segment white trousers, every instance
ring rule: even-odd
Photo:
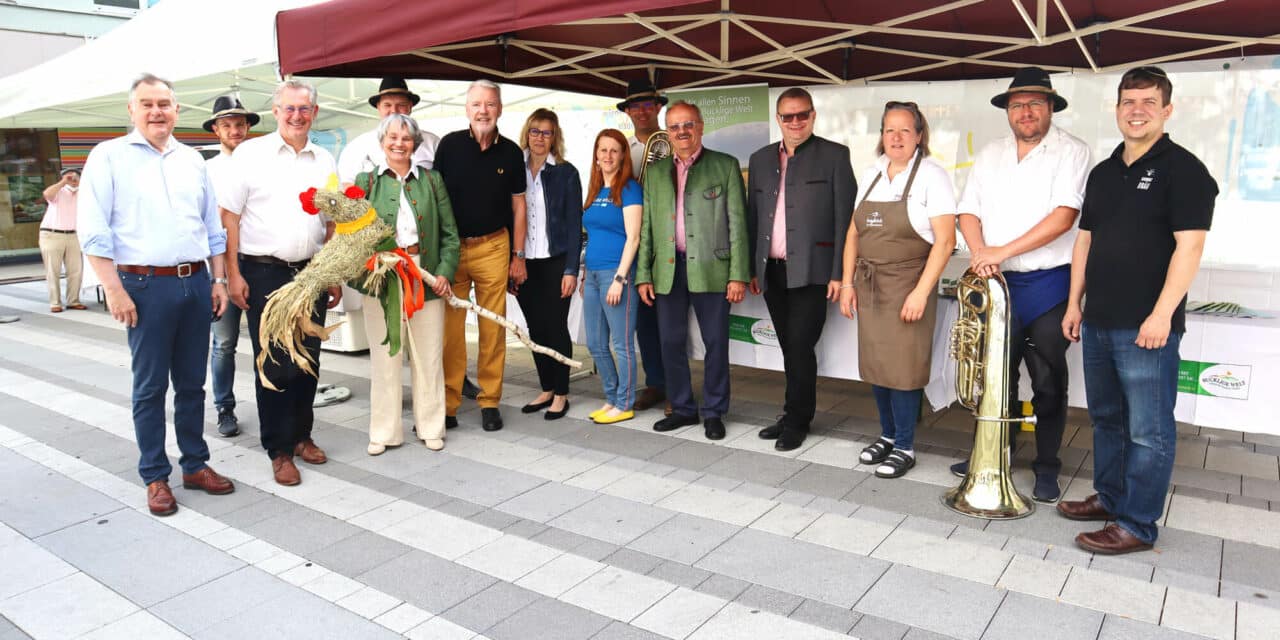
[[[411,320],[405,318],[403,310],[399,313],[401,320],[401,350],[394,356],[389,355],[388,345],[382,344],[386,336],[386,321],[380,301],[375,297],[363,296],[366,335],[369,343],[371,367],[370,394],[371,411],[369,434],[370,442],[394,447],[403,443],[402,405],[403,399],[402,375],[405,353],[409,354],[413,412],[418,438],[425,440],[442,440],[445,436],[445,403],[442,359],[445,301],[438,299],[427,301],[423,309],[417,311]]]

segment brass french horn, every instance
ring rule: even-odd
[[[1011,478],[1008,427],[1012,423],[1034,421],[1034,417],[1013,417],[1009,403],[1010,310],[1008,288],[1001,274],[983,277],[968,269],[958,283],[959,316],[952,328],[949,346],[950,355],[957,361],[956,390],[960,404],[972,412],[976,420],[975,436],[967,474],[959,486],[946,493],[942,499],[947,507],[965,515],[986,519],[1014,519],[1031,515],[1035,506],[1016,490]]]
[[[638,170],[637,182],[643,184],[644,175],[646,170],[649,165],[658,160],[669,157],[672,153],[672,147],[667,132],[659,130],[653,133],[647,139],[644,151],[642,165]]]

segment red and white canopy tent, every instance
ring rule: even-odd
[[[398,73],[410,78],[466,80],[484,77],[503,82],[604,95],[621,94],[628,80],[649,74],[662,89],[753,83],[776,85],[861,85],[876,81],[919,81],[1007,77],[1013,68],[1034,64],[1052,71],[1111,72],[1139,64],[1280,53],[1280,17],[1273,0],[962,0],[940,4],[925,0],[866,1],[860,0],[510,0],[486,3],[451,0],[406,3],[391,0],[334,0],[323,4],[282,12],[276,17],[281,74],[329,77],[373,77]]]

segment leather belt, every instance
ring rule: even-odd
[[[505,235],[508,231],[504,228],[481,236],[471,237],[464,237],[460,239],[462,245],[473,245],[497,238],[501,235]]]
[[[240,258],[244,261],[281,267],[291,269],[296,271],[305,268],[309,263],[309,259],[300,261],[292,262],[286,261],[272,256],[240,254]]]
[[[787,262],[787,259],[771,258],[767,258],[766,263],[768,264],[785,266]]]
[[[62,234],[74,234],[77,232],[74,230],[65,230],[57,229],[41,228],[38,230],[46,232]]]
[[[139,265],[116,265],[118,271],[140,275],[167,276],[176,276],[180,278],[185,278],[200,272],[204,269],[205,263],[201,261],[180,264],[175,266],[163,267]]]

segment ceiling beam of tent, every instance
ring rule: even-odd
[[[1102,68],[1102,72],[1125,70],[1139,66],[1155,64],[1178,60],[1185,58],[1239,49],[1254,43],[1246,39],[1239,41],[1191,51],[1154,57],[1143,60],[1133,61]],[[1264,39],[1280,38],[1280,34],[1275,34]]]
[[[1221,42],[1248,42],[1249,44],[1280,45],[1280,38],[1272,38],[1219,34],[1207,34],[1133,26],[1124,26],[1113,29],[1118,31],[1170,37]]]
[[[1095,73],[1099,71],[1099,68],[1080,36],[1074,38],[1077,45],[1090,67]],[[1056,6],[1068,29],[1072,32],[1076,30],[1075,24],[1070,17],[1061,0],[1054,0]]]
[[[656,33],[669,41],[673,42],[693,54],[714,65],[720,65],[720,62],[713,56],[668,30],[661,27],[649,21],[634,13],[627,13],[626,16],[633,19],[636,23]]]
[[[942,61],[905,69],[895,70],[869,76],[862,78],[868,82],[895,77],[912,73],[925,71],[950,66],[957,63],[950,61]],[[985,63],[987,58],[1022,49],[1024,45],[1010,45],[959,59],[959,62],[967,62],[977,64]]]
[[[1020,0],[1010,0],[1015,9],[1026,25],[1031,33],[1037,44],[1042,44],[1044,41],[1044,35],[1039,29],[1039,27],[1035,21],[1033,21]]]
[[[597,70],[588,68],[576,63],[569,63],[562,61],[559,57],[546,52],[539,48],[515,39],[509,43],[516,47],[554,61],[560,61],[560,66],[567,66],[580,72],[586,74],[599,78],[609,83],[626,87],[626,82]],[[519,77],[516,73],[512,77]]]
[[[1009,68],[1022,68],[1027,64],[1022,62],[1012,62],[982,59],[960,56],[951,56],[940,54],[868,45],[856,45],[857,49],[897,55],[927,59],[945,62],[949,64],[960,64],[964,63]],[[1074,68],[1069,66],[1043,64],[1038,66],[1049,71],[1070,71]]]
[[[1049,45],[1057,44],[1072,39],[1114,29],[1123,26],[1127,26],[1223,2],[1224,0],[1193,0],[1149,12],[1113,21],[1094,24],[1090,26],[1065,32],[1046,38],[1044,44]]]
[[[438,62],[471,70],[476,72],[506,79],[510,74],[503,71],[460,61],[431,53],[427,50],[418,50],[410,52],[413,55]]]
[[[782,51],[786,47],[745,22],[735,18],[730,18],[737,26],[773,48],[777,51]],[[793,52],[788,52],[785,56],[803,64],[818,73],[828,78],[831,83],[841,83],[843,79],[817,65],[804,56]]]
[[[730,22],[727,17],[730,12],[730,0],[722,0],[721,5],[721,12],[723,17],[720,21],[720,63],[727,64],[729,60],[729,26]]]
[[[562,62],[542,65],[514,72],[513,77],[518,77],[556,68],[565,64],[573,64],[604,55],[609,54],[642,58],[648,60],[664,60],[675,63],[685,63],[687,58],[649,54],[629,50],[661,39],[660,35],[654,34],[608,47],[599,47],[542,41],[523,40],[525,43],[541,47],[551,47],[585,52],[582,55],[566,59]],[[673,33],[679,33],[707,25],[720,20],[720,15],[703,15],[689,23],[670,30]],[[423,51],[439,52],[437,48],[432,47]]]
[[[1037,10],[1035,31],[1039,40],[1042,40],[1047,33],[1047,0],[1037,0]]]

